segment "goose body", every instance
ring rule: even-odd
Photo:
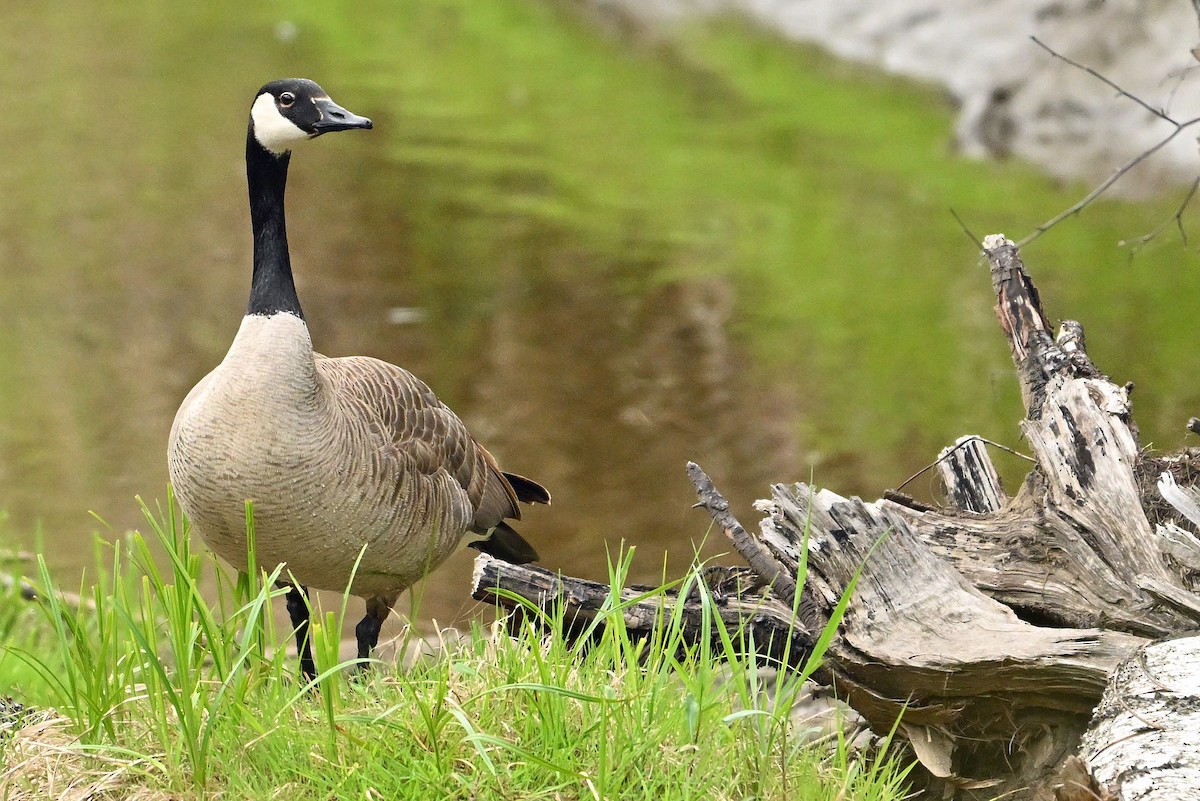
[[[304,674],[314,673],[307,640],[307,587],[349,592],[367,599],[368,614],[358,628],[360,658],[376,644],[379,627],[400,594],[465,543],[516,563],[535,560],[538,554],[504,521],[521,517],[517,501],[549,503],[549,494],[534,481],[501,471],[492,456],[472,438],[462,421],[420,380],[401,367],[370,357],[329,358],[315,353],[292,280],[283,211],[283,192],[291,145],[328,131],[370,127],[370,121],[338,108],[315,83],[295,79],[267,84],[255,98],[247,141],[247,169],[254,234],[254,272],[248,311],[224,360],[187,395],[176,416],[168,442],[168,466],[175,494],[194,528],[217,554],[238,568],[246,567],[245,502],[253,501],[258,564],[269,566],[284,563],[295,584],[288,597]],[[315,119],[336,121],[323,128],[308,122]]]

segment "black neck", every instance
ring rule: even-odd
[[[248,314],[269,315],[279,312],[288,312],[304,319],[295,287],[290,262],[286,232],[284,200],[290,153],[276,155],[265,149],[255,138],[252,129],[248,133],[246,149],[246,166],[253,235],[253,272]]]

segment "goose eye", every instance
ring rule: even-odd
[[[280,105],[284,108],[290,107],[295,101],[295,95],[291,92],[283,92],[279,97]]]

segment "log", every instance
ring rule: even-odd
[[[809,582],[804,590],[827,615],[861,566],[858,590],[827,659],[839,688],[878,731],[903,714],[902,730],[927,774],[928,787],[946,798],[1052,798],[1114,668],[1149,640],[1195,629],[1200,606],[1194,592],[1194,524],[1149,495],[1144,476],[1163,465],[1140,452],[1127,387],[1116,386],[1090,362],[1081,324],[1069,320],[1053,336],[1036,289],[1011,242],[992,236],[985,242],[1001,327],[1007,335],[1027,411],[1022,428],[1036,464],[1015,498],[1000,495],[985,454],[976,449],[948,482],[949,507],[926,511],[885,499],[870,503],[804,485],[775,485],[761,536],[781,564],[794,564],[795,545],[807,535]]]
[[[481,553],[476,559],[472,582],[472,597],[517,613],[520,620],[537,623],[555,619],[560,610],[565,626],[562,632],[570,640],[595,630],[592,623],[612,613],[612,589],[609,584],[564,576],[534,565],[514,565]],[[703,577],[711,600],[709,606],[731,634],[734,643],[770,661],[799,666],[809,657],[815,640],[797,621],[790,606],[773,597],[764,597],[751,592],[739,592],[738,581],[746,575],[740,570],[718,567],[704,571]],[[704,601],[697,591],[689,591],[686,583],[682,600],[677,592],[633,584],[622,588],[619,597],[621,619],[628,634],[635,640],[648,638],[673,614],[680,603],[686,645],[696,645],[705,627]],[[723,651],[717,630],[708,626],[709,646],[715,654]],[[535,618],[525,613],[526,607],[522,600],[546,614]],[[751,585],[757,589],[762,582],[752,581]]]
[[[986,450],[985,440],[976,436],[965,436],[946,448],[939,454],[937,462],[939,474],[947,495],[958,509],[979,514],[994,512],[1002,508],[1008,500],[997,472]]]
[[[1090,362],[1081,324],[1069,320],[1053,336],[1036,289],[1013,245],[1000,236],[985,241],[1001,327],[1007,335],[1027,411],[1022,427],[1036,463],[1016,497],[1001,496],[985,454],[977,449],[961,464],[944,468],[951,507],[925,511],[885,499],[870,503],[799,484],[774,486],[761,538],[782,564],[793,564],[794,545],[807,535],[809,582],[804,591],[828,614],[861,565],[858,590],[828,657],[831,671],[853,706],[879,730],[903,714],[902,730],[925,770],[930,790],[954,798],[1052,798],[1083,736],[1092,712],[1115,667],[1149,640],[1195,629],[1200,606],[1194,591],[1199,540],[1193,536],[1200,503],[1190,521],[1149,494],[1145,478],[1165,465],[1141,453],[1126,387],[1116,386]],[[1171,507],[1171,469],[1158,490]]]
[[[1200,722],[1200,636],[1159,642],[1141,649],[1117,668],[1094,714],[1092,723],[1081,742],[1081,754],[1100,796],[1133,801],[1178,801],[1197,797],[1200,786]]]
[[[826,655],[823,677],[881,734],[897,721],[928,797],[947,799],[1141,799],[1140,786],[1153,786],[1157,772],[1169,771],[1175,798],[1200,797],[1200,784],[1175,751],[1140,747],[1138,737],[1120,740],[1128,725],[1118,712],[1149,693],[1135,676],[1177,676],[1158,660],[1157,642],[1200,627],[1200,495],[1192,489],[1200,477],[1200,450],[1160,456],[1141,450],[1127,385],[1117,386],[1091,362],[1082,325],[1068,320],[1053,332],[1034,284],[1012,242],[997,234],[984,240],[984,254],[997,300],[996,315],[1010,348],[1026,412],[1021,427],[1033,465],[1015,496],[1005,493],[980,438],[963,437],[938,457],[937,468],[946,486],[947,505],[933,509],[892,491],[872,503],[802,483],[778,483],[756,508],[765,514],[756,533],[743,528],[699,465],[687,469],[701,503],[774,596],[794,597],[797,616],[763,622],[812,636],[829,624],[840,627]],[[1173,743],[1200,743],[1200,719],[1149,706],[1180,726]],[[490,583],[544,603],[561,585],[518,589],[506,568]],[[744,594],[730,610],[755,609],[755,596]],[[835,620],[837,603],[854,586],[844,618]],[[1179,644],[1181,665],[1198,661]],[[1166,678],[1150,701],[1162,703]]]
[[[808,580],[804,592],[811,591],[818,607],[829,614],[856,573],[861,569],[856,592],[826,659],[840,693],[880,733],[898,720],[916,756],[928,773],[927,783],[949,797],[991,798],[1049,782],[1059,774],[1061,760],[1072,754],[1113,668],[1146,641],[1135,634],[1096,628],[1052,628],[1033,625],[975,585],[922,539],[921,521],[912,521],[909,510],[886,501],[870,503],[798,484],[774,486],[769,522],[772,538],[796,541],[806,535],[794,521],[808,520]]]

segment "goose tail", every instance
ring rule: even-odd
[[[538,560],[539,556],[536,550],[515,530],[504,522],[500,522],[491,531],[487,537],[470,543],[469,546],[497,558],[517,565],[530,563]]]
[[[503,472],[502,474],[513,489],[518,500],[525,503],[551,504],[551,496],[547,489],[535,481],[515,473]]]

